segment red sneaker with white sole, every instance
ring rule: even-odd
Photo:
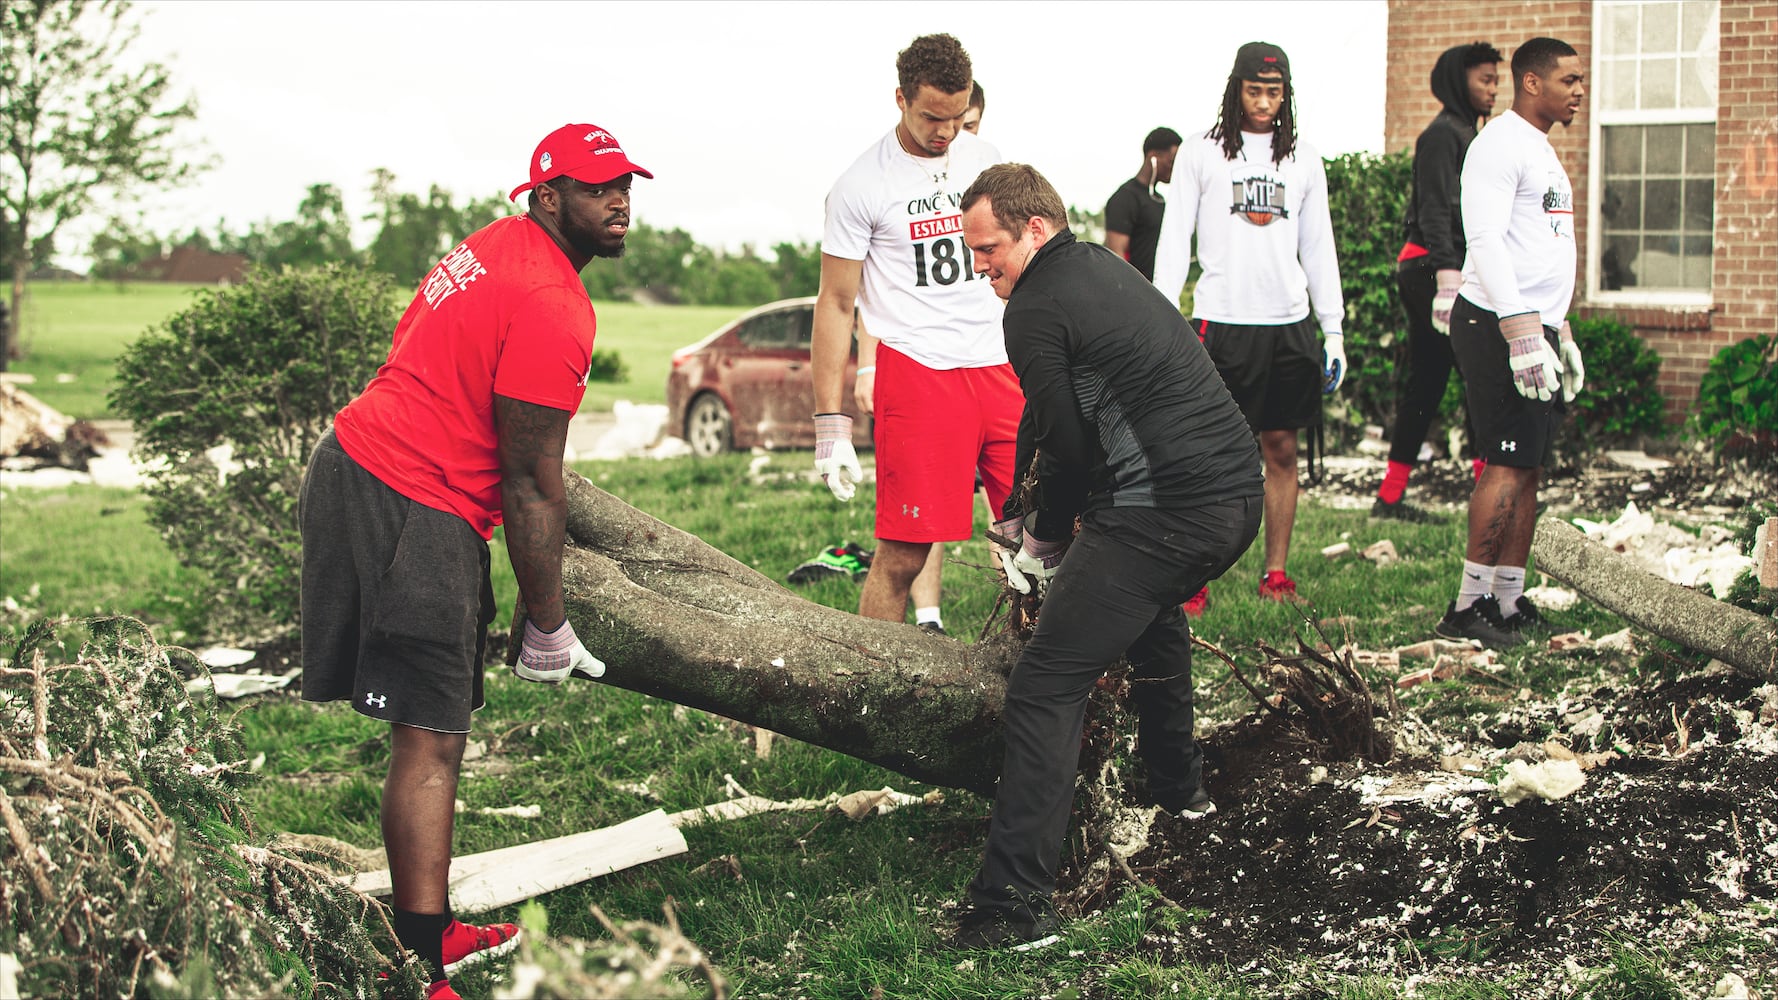
[[[1210,601],[1207,586],[1206,586],[1182,604],[1182,610],[1187,616],[1197,618],[1203,617],[1209,606]]]
[[[1266,572],[1258,587],[1258,594],[1263,598],[1278,601],[1294,601],[1298,598],[1296,584],[1282,570]]]
[[[454,919],[447,927],[443,936],[443,950],[444,972],[448,976],[462,969],[492,958],[506,954],[517,947],[519,940],[519,929],[513,924],[470,925]]]

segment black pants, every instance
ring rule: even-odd
[[[1180,604],[1233,565],[1257,535],[1263,501],[1258,496],[1182,510],[1116,508],[1089,512],[1050,586],[1036,630],[1010,676],[1003,715],[1006,746],[982,868],[968,889],[976,906],[1004,910],[1023,920],[1047,905],[1053,888],[1074,792],[1085,706],[1096,681],[1121,656],[1131,663],[1131,696],[1139,716],[1139,752],[1147,767],[1150,787],[1158,798],[1184,797],[1201,784],[1201,753],[1194,738],[1190,632]]]
[[[1395,425],[1390,435],[1390,460],[1412,466],[1417,463],[1419,451],[1438,412],[1453,366],[1453,357],[1448,336],[1434,329],[1431,322],[1431,305],[1436,292],[1436,271],[1428,255],[1397,263],[1397,285],[1409,326],[1408,370],[1405,378],[1398,376],[1398,405]],[[1474,453],[1474,432],[1465,407],[1466,446]]]

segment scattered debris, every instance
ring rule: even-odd
[[[1361,553],[1362,557],[1380,567],[1385,567],[1399,561],[1400,557],[1392,541],[1388,539],[1382,539],[1363,549]]]
[[[497,807],[480,807],[470,810],[462,800],[458,798],[455,802],[454,811],[459,814],[470,812],[479,815],[508,817],[526,819],[536,819],[542,816],[542,807],[534,804]]]
[[[224,669],[241,665],[251,661],[257,654],[252,650],[220,646],[212,646],[197,652],[197,659],[213,670]]]
[[[196,692],[213,684],[216,698],[231,700],[281,690],[302,674],[299,667],[283,674],[250,674],[214,673],[190,679],[185,683],[188,691]]]
[[[1353,551],[1350,543],[1342,541],[1322,548],[1320,551],[1321,555],[1328,558],[1338,558],[1349,554]]]
[[[90,460],[97,455],[99,447],[109,443],[105,433],[89,421],[71,419],[15,385],[12,380],[0,381],[0,458],[30,460],[12,468],[31,468],[46,465],[85,471]]]

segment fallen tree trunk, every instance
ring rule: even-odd
[[[1778,622],[1652,575],[1624,555],[1587,539],[1581,531],[1556,517],[1543,517],[1536,526],[1532,550],[1538,570],[1565,583],[1638,627],[1697,651],[1711,655],[1739,671],[1761,680],[1778,680]]]
[[[895,623],[872,620],[804,600],[765,576],[689,534],[642,513],[570,472],[566,476],[569,510],[563,582],[567,614],[584,643],[607,664],[603,682],[725,716],[876,763],[919,780],[991,795],[1003,759],[1001,713],[1007,675],[1020,647],[1013,635],[990,639],[972,646]]]

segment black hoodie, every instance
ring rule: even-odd
[[[1476,135],[1478,114],[1469,100],[1467,68],[1462,64],[1467,45],[1449,48],[1440,55],[1431,74],[1431,91],[1444,107],[1416,141],[1411,193],[1406,206],[1404,225],[1406,240],[1428,250],[1430,263],[1437,269],[1461,269],[1466,249],[1459,202],[1459,178],[1466,151]]]

